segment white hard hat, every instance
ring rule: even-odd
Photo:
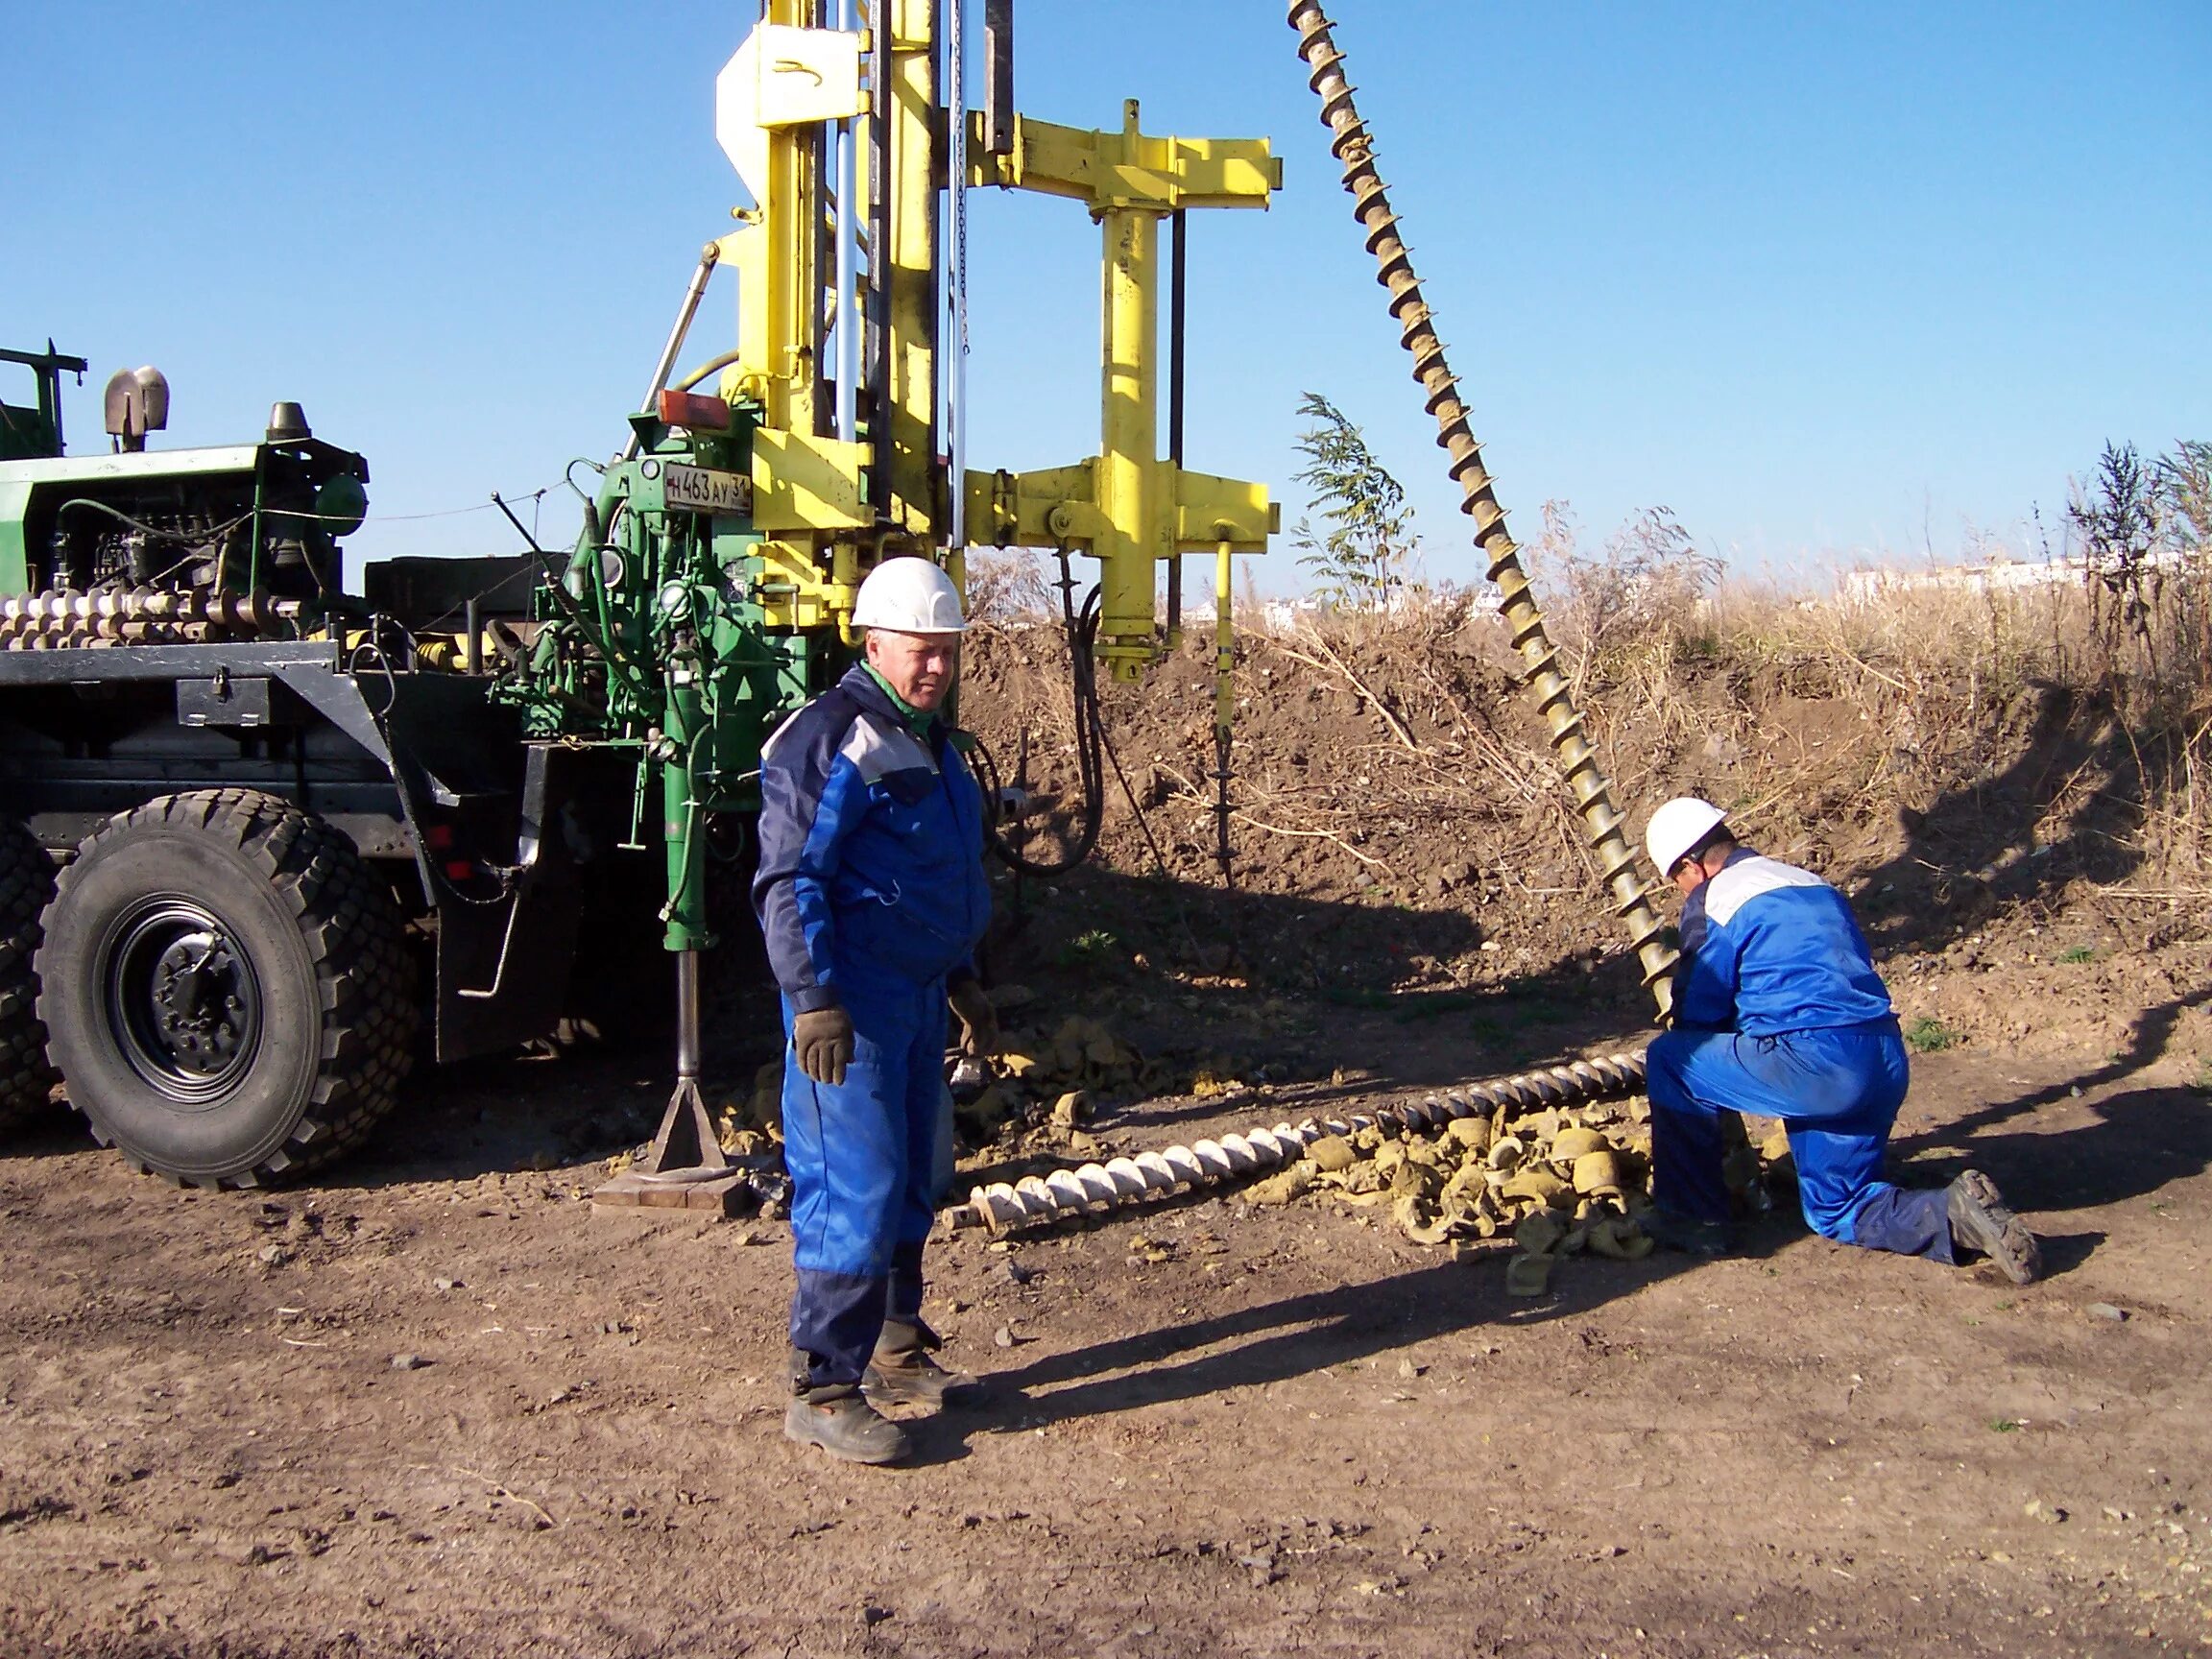
[[[1668,801],[1654,811],[1646,830],[1646,846],[1651,861],[1663,877],[1671,875],[1675,865],[1725,820],[1721,809],[1702,798],[1684,796]]]
[[[948,573],[928,558],[899,555],[877,565],[860,584],[852,622],[857,628],[876,628],[909,634],[962,633],[965,627],[959,591]]]

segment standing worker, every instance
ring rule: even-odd
[[[1890,1000],[1844,897],[1820,878],[1738,845],[1719,807],[1687,796],[1660,805],[1647,829],[1651,862],[1685,894],[1671,1027],[1649,1045],[1647,1089],[1652,1108],[1654,1209],[1646,1225],[1658,1242],[1703,1255],[1725,1249],[1728,1214],[1719,1117],[1724,1110],[1778,1117],[1787,1126],[1805,1220],[1825,1238],[1954,1264],[1960,1248],[1986,1255],[2016,1284],[2031,1283],[2041,1268],[2038,1242],[1983,1172],[1968,1169],[1944,1190],[1901,1189],[1881,1179],[1888,1134],[1908,1089],[1908,1060]]]
[[[859,586],[853,622],[865,631],[864,661],[781,726],[762,751],[756,905],[781,997],[788,1042],[781,1104],[797,1284],[790,1313],[792,1396],[785,1435],[853,1462],[890,1463],[910,1450],[906,1432],[870,1402],[938,1405],[974,1380],[944,1370],[929,1355],[940,1342],[921,1317],[924,1242],[930,1225],[949,998],[974,1052],[996,1047],[996,1021],[972,961],[989,917],[981,794],[938,714],[955,682],[964,619],[955,584],[930,560],[899,556],[878,565]]]

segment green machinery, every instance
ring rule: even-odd
[[[926,556],[955,570],[971,544],[1020,545],[1096,560],[1097,592],[1073,638],[1125,680],[1161,650],[1179,614],[1181,556],[1262,551],[1278,516],[1263,488],[1183,468],[1179,402],[1183,214],[1190,207],[1265,206],[1281,173],[1264,141],[1175,139],[1142,132],[1134,103],[1112,131],[1055,128],[1013,113],[1011,0],[993,0],[974,53],[961,0],[776,0],[715,81],[716,133],[752,200],[704,251],[620,452],[600,469],[572,548],[470,560],[396,559],[367,565],[359,597],[342,591],[337,548],[366,512],[367,464],[312,437],[297,405],[279,404],[259,445],[146,452],[168,392],[151,370],[117,376],[108,391],[114,455],[62,456],[57,382],[77,360],[20,354],[39,377],[38,420],[10,408],[0,502],[0,1120],[34,1111],[56,1069],[95,1129],[142,1166],[182,1180],[245,1183],[323,1164],[356,1142],[396,1098],[424,1005],[441,1060],[541,1034],[601,977],[637,978],[635,942],[673,953],[679,1079],[651,1156],[599,1195],[604,1202],[720,1208],[746,1178],[724,1165],[699,1092],[700,952],[709,947],[709,845],[742,846],[767,734],[853,661],[852,603],[862,576],[883,558]],[[1077,200],[1102,228],[1101,424],[1096,455],[1042,472],[970,471],[965,464],[965,243],[967,193],[984,185]],[[677,373],[715,272],[735,273],[735,342]],[[968,108],[964,65],[988,64],[982,108]],[[205,878],[179,886],[180,859],[204,864]],[[426,956],[430,995],[408,988]]]

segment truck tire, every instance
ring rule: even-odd
[[[38,964],[49,1052],[71,1100],[103,1143],[117,1146],[135,1166],[181,1184],[252,1186],[323,1166],[358,1145],[392,1105],[410,1063],[418,1012],[401,918],[390,891],[341,832],[273,795],[228,788],[169,796],[118,815],[85,840],[60,878]]]
[[[24,825],[11,818],[0,818],[0,1130],[12,1129],[36,1117],[48,1105],[55,1073],[47,1059],[46,1033],[36,1009],[38,992],[36,955],[42,937],[41,918],[56,890],[53,857]]]

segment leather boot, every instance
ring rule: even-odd
[[[871,1400],[878,1404],[913,1404],[938,1408],[968,1404],[980,1392],[975,1377],[945,1369],[933,1358],[930,1350],[941,1346],[941,1339],[921,1320],[886,1319],[861,1385]]]
[[[1947,1195],[1947,1215],[1955,1244],[1985,1255],[2016,1285],[2029,1285],[2039,1276],[2041,1264],[2038,1239],[2005,1202],[1994,1182],[1980,1170],[1967,1169],[1952,1183]]]
[[[841,1460],[872,1465],[886,1464],[906,1456],[912,1446],[903,1429],[879,1415],[853,1383],[805,1387],[795,1393],[786,1410],[784,1429],[786,1437],[800,1444],[817,1446]]]
[[[1660,1247],[1708,1259],[1722,1257],[1731,1253],[1729,1231],[1725,1224],[1697,1218],[1665,1207],[1656,1205],[1637,1218],[1645,1233]]]

